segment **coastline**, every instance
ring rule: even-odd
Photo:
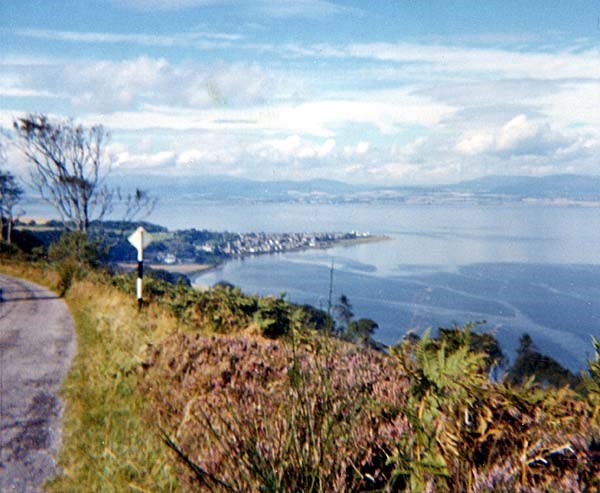
[[[356,237],[358,238],[340,240],[335,242],[330,246],[323,247],[326,249],[336,246],[349,247],[360,244],[364,244],[380,242],[392,240],[391,236],[381,235],[370,235],[365,237]]]
[[[209,289],[209,285],[194,282],[196,278],[220,267],[230,260],[244,258],[259,256],[290,253],[314,249],[327,249],[339,246],[347,248],[357,245],[391,240],[391,237],[383,235],[371,235],[357,238],[336,240],[328,244],[323,244],[316,247],[305,247],[290,249],[283,252],[255,253],[226,257],[220,262],[212,264],[192,263],[161,264],[155,263],[146,264],[148,268],[156,270],[163,270],[172,273],[185,275],[189,280],[193,288],[202,290]],[[119,262],[116,265],[128,272],[134,271],[138,264],[132,263]]]

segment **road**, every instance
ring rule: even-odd
[[[30,282],[0,275],[0,492],[38,492],[43,481],[54,474],[56,470],[55,459],[60,441],[61,429],[62,403],[57,395],[75,352],[75,340],[73,322],[65,303],[53,293]]]

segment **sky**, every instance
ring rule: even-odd
[[[106,151],[115,174],[184,176],[225,175],[264,180],[328,178],[353,183],[403,185],[452,183],[488,175],[600,174],[600,1],[528,0],[524,1],[331,0],[1,0],[0,5],[0,125],[9,130],[14,119],[29,113],[43,113],[57,119],[70,118],[83,125],[103,124],[113,136]],[[17,175],[27,166],[15,148],[9,148],[8,162]]]

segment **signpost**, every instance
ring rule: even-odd
[[[136,291],[138,303],[138,309],[141,310],[142,304],[142,290],[143,268],[143,251],[152,241],[152,237],[144,228],[140,226],[128,237],[128,241],[136,248],[138,253],[137,258],[138,264],[137,268],[138,276],[136,282]]]

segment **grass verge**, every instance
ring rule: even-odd
[[[74,283],[65,297],[75,323],[77,343],[77,353],[62,388],[62,397],[65,402],[62,443],[58,461],[61,473],[46,483],[45,488],[51,492],[178,492],[180,488],[174,471],[168,462],[168,453],[152,425],[142,419],[144,402],[138,390],[138,374],[136,369],[145,345],[176,331],[176,321],[155,307],[138,314],[135,300],[108,286],[95,276]],[[53,271],[36,268],[26,264],[3,264],[0,269],[5,274],[26,278],[55,290],[58,278]]]

